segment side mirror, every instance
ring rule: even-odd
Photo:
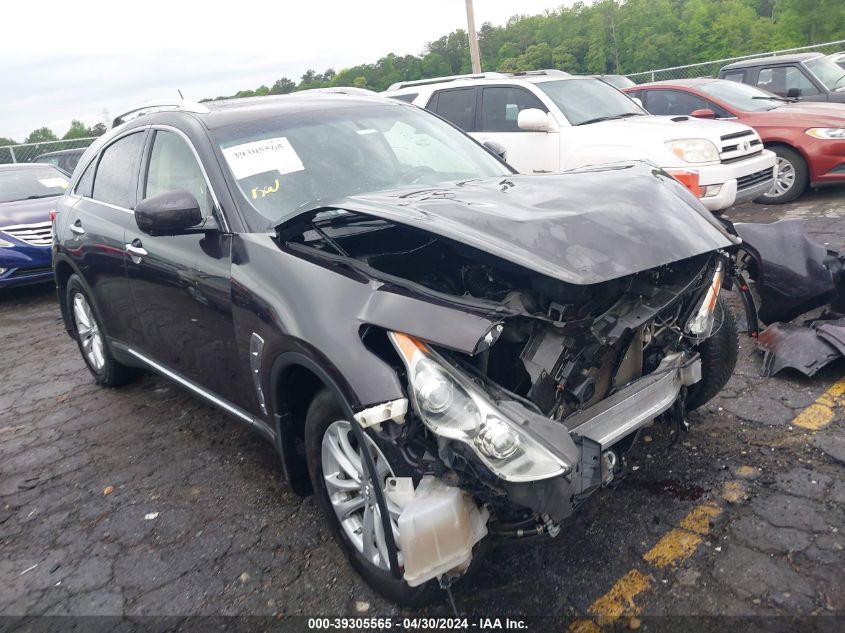
[[[489,151],[498,157],[503,161],[507,162],[507,150],[505,146],[501,144],[494,141],[484,141],[483,146]]]
[[[536,108],[529,108],[523,110],[518,113],[517,122],[519,129],[527,131],[543,131],[548,132],[555,129],[554,123],[548,113]]]
[[[801,95],[801,89],[796,87],[792,87],[794,88],[789,88],[787,92],[787,98],[799,98]]]
[[[174,190],[165,192],[146,198],[136,206],[134,213],[137,225],[141,231],[150,234],[177,234],[196,227],[202,223],[203,217],[196,198],[189,192],[182,190]]]
[[[691,112],[690,116],[697,118],[708,119],[716,119],[716,113],[712,109],[706,108],[701,109],[697,109]]]

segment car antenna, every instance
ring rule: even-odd
[[[180,99],[184,100],[184,98],[181,92],[181,90],[177,89],[177,91],[180,97]]]

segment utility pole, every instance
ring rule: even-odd
[[[474,13],[472,0],[466,0],[466,5],[468,28],[468,32],[472,66],[472,73],[481,73],[481,66],[477,35],[474,19]]]

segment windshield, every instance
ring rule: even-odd
[[[845,70],[836,63],[827,57],[820,57],[804,62],[805,66],[810,69],[815,76],[831,91],[843,87],[845,80]]]
[[[699,85],[698,88],[709,95],[723,101],[728,105],[738,110],[749,112],[765,111],[785,105],[785,100],[764,90],[749,85],[727,80],[717,80]]]
[[[42,169],[28,166],[19,168],[0,169],[0,203],[59,196],[64,193],[68,185],[68,180],[62,172],[45,164]]]
[[[213,132],[239,189],[254,210],[260,214],[262,227],[273,226],[299,213],[351,195],[416,186],[423,188],[455,181],[509,175],[510,171],[490,153],[452,126],[419,108],[392,103],[381,105],[362,105],[293,111],[288,114],[224,127]]]
[[[536,83],[537,87],[547,94],[561,110],[571,125],[580,125],[598,121],[647,114],[644,110],[634,103],[628,96],[598,79],[581,79],[561,80]]]

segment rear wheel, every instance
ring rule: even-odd
[[[738,355],[738,338],[736,322],[730,307],[723,298],[719,297],[717,302],[714,326],[712,335],[697,347],[702,363],[702,379],[689,387],[686,400],[687,411],[697,409],[714,397],[726,385],[734,371]]]
[[[124,384],[137,376],[139,370],[123,365],[114,359],[97,315],[79,277],[72,274],[67,283],[66,297],[68,312],[71,316],[74,334],[84,361],[98,384],[108,387],[114,387]]]
[[[792,148],[781,146],[776,146],[771,149],[777,156],[778,175],[772,188],[768,193],[756,199],[756,202],[766,204],[781,204],[793,201],[806,190],[809,178],[806,162],[800,154]]]
[[[334,534],[354,568],[371,587],[389,599],[403,606],[418,606],[428,603],[437,596],[437,585],[432,581],[417,587],[411,587],[402,579],[395,578],[390,574],[385,537],[380,511],[362,458],[362,448],[357,441],[351,426],[330,391],[322,389],[313,400],[306,415],[305,442],[309,473],[318,504],[329,522]],[[376,444],[365,434],[365,440],[371,449],[381,486],[394,475],[394,471]],[[399,544],[398,517],[401,510],[388,501],[388,509],[395,542]],[[403,560],[399,551],[400,567]]]

